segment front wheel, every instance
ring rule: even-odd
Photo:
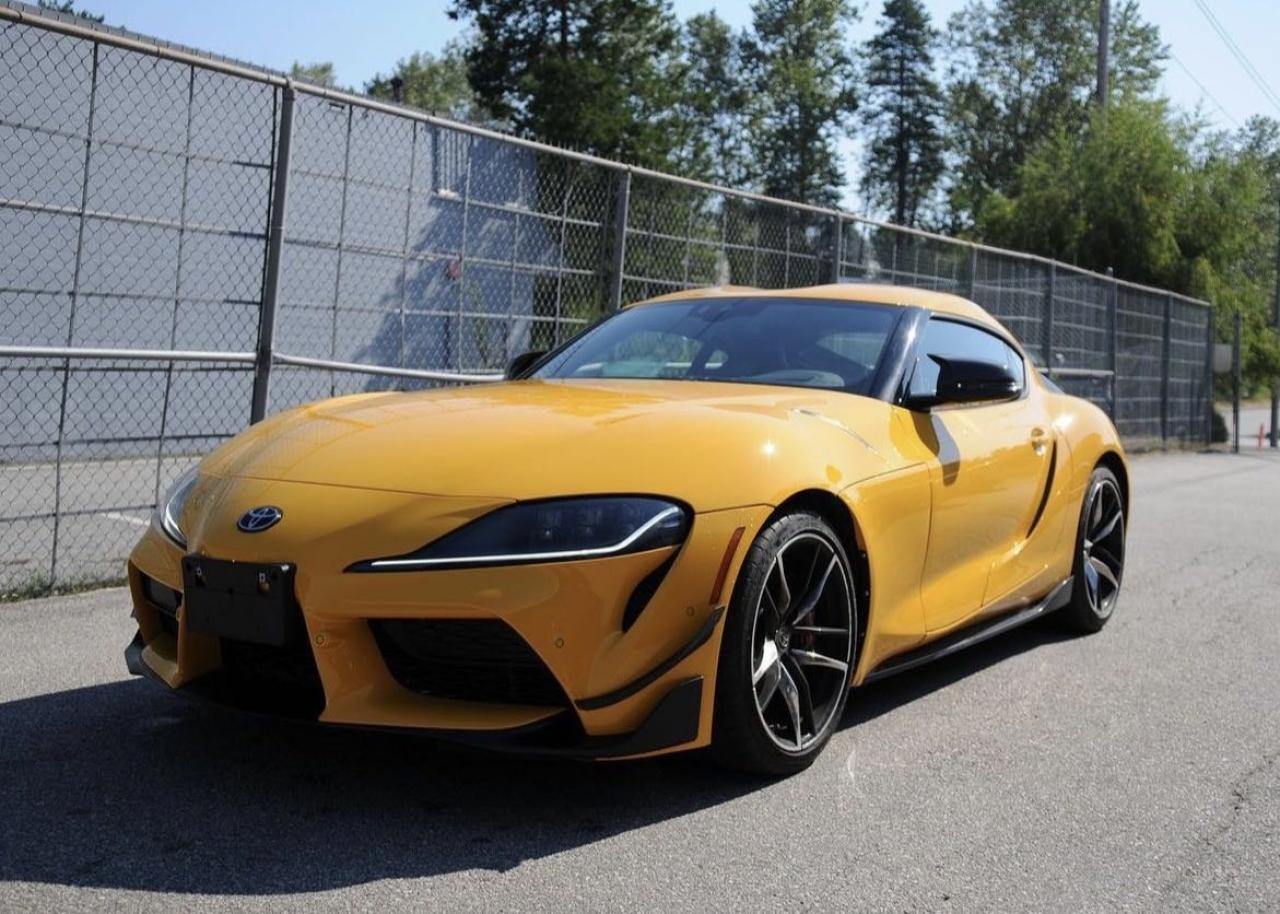
[[[1071,601],[1061,612],[1061,619],[1070,629],[1085,633],[1097,632],[1104,626],[1114,611],[1123,577],[1125,553],[1125,505],[1118,480],[1110,469],[1100,466],[1093,471],[1082,506],[1073,565],[1074,580]]]
[[[808,767],[832,735],[846,705],[856,634],[855,586],[851,566],[837,536],[823,517],[807,512],[797,512],[775,519],[759,534],[748,554],[728,613],[717,680],[712,752],[725,764],[765,774],[790,774]]]

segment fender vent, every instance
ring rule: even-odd
[[[639,582],[633,590],[624,609],[621,625],[623,633],[629,630],[647,606],[666,576],[678,554],[676,550]]]
[[[1045,485],[1037,508],[1027,532],[1028,540],[1041,520],[1051,493],[1055,477],[1057,457],[1057,440],[1055,439],[1052,445]]]

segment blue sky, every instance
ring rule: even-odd
[[[463,27],[447,17],[448,0],[240,0],[78,0],[82,8],[104,15],[110,24],[277,69],[287,69],[293,61],[333,61],[341,85],[357,87],[414,50],[437,51]],[[1143,15],[1158,25],[1175,59],[1167,62],[1163,91],[1184,108],[1202,107],[1205,116],[1226,129],[1259,112],[1280,118],[1280,112],[1265,98],[1215,34],[1193,0],[1142,0]],[[1213,12],[1272,89],[1280,94],[1280,56],[1275,51],[1276,36],[1280,34],[1280,3],[1275,0],[1206,0]],[[750,0],[672,0],[676,13],[682,17],[713,9],[732,24],[741,27],[750,22]],[[872,33],[882,0],[869,0],[850,38],[857,42]],[[924,0],[938,25],[965,5],[964,0]],[[845,144],[851,158],[857,150]]]

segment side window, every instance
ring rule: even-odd
[[[939,366],[930,356],[934,355],[989,363],[1005,367],[1017,378],[1020,390],[1025,384],[1023,361],[1018,353],[997,336],[966,324],[935,317],[929,321],[920,344],[916,362],[909,385],[909,391],[912,396],[930,396],[936,394]]]

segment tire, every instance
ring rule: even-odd
[[[1098,466],[1092,473],[1083,502],[1076,536],[1073,566],[1074,581],[1070,602],[1059,613],[1060,622],[1069,630],[1086,634],[1100,631],[1113,614],[1123,580],[1126,529],[1125,504],[1119,481],[1113,472],[1105,466]]]
[[[755,539],[744,561],[726,620],[717,675],[711,754],[722,764],[756,773],[776,776],[793,774],[807,768],[823,749],[840,721],[848,696],[857,633],[856,586],[850,563],[837,535],[822,517],[803,510],[774,518]]]

